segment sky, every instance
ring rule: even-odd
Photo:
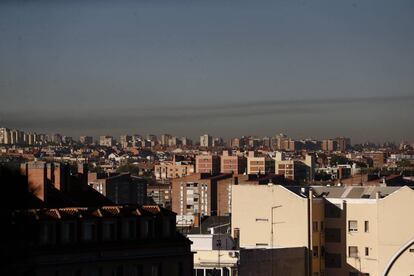
[[[357,0],[353,1],[325,0],[244,1],[240,0],[144,0],[96,1],[88,0],[12,1],[2,0],[0,4],[0,126],[47,133],[59,132],[71,136],[86,135],[157,134],[168,133],[179,136],[197,137],[205,133],[227,138],[245,135],[271,136],[283,132],[294,138],[350,136],[355,142],[370,141],[414,141],[414,1]]]

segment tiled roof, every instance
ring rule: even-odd
[[[117,217],[123,216],[127,217],[134,216],[141,216],[174,215],[176,213],[160,207],[156,205],[132,206],[124,205],[126,206],[105,206],[97,208],[85,207],[72,207],[62,208],[44,209],[31,209],[14,211],[14,216],[16,217],[39,220],[46,219],[65,219],[88,218]]]

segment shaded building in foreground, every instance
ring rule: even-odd
[[[22,165],[20,175],[18,169],[12,174],[0,166],[0,177],[4,198],[0,203],[0,215],[3,233],[0,237],[0,254],[3,264],[0,268],[0,275],[82,276],[91,275],[156,275],[161,276],[178,275],[192,276],[193,256],[190,249],[191,242],[176,231],[176,214],[170,211],[155,205],[117,205],[87,184],[87,168],[80,173],[63,164],[37,163]]]
[[[12,212],[12,224],[13,238],[5,244],[8,250],[7,256],[2,255],[2,259],[7,261],[7,265],[0,268],[2,275],[108,275],[174,275],[178,276],[191,275],[193,265],[192,254],[190,250],[190,241],[175,231],[175,214],[157,206],[104,206],[97,208],[78,207],[50,209],[29,209]]]

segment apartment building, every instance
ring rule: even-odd
[[[221,167],[220,172],[223,173],[243,174],[247,172],[247,159],[243,156],[237,155],[233,155],[228,151],[223,151],[223,154],[222,154],[220,163]]]
[[[344,152],[350,148],[351,144],[351,140],[352,139],[343,137],[339,137],[334,139],[336,142],[338,152],[339,151],[340,151]]]
[[[276,161],[275,170],[277,175],[284,175],[286,179],[297,181],[299,183],[303,183],[308,182],[313,179],[313,174],[312,172],[313,170],[311,166],[306,166],[308,165],[303,162],[298,160],[279,160],[281,161]]]
[[[6,128],[0,128],[0,144],[8,144],[8,136],[7,138],[8,133],[8,129]]]
[[[102,146],[107,147],[111,147],[115,145],[115,139],[111,136],[100,136],[99,145]]]
[[[411,211],[414,207],[414,191],[405,185],[404,187],[354,187],[338,188],[329,195],[329,189],[322,187],[314,187],[315,194],[326,195],[325,213],[325,224],[326,274],[332,275],[414,275],[414,218]]]
[[[138,204],[142,205],[147,203],[147,181],[145,178],[134,176],[129,173],[124,173],[110,177],[106,180],[105,187],[106,185],[105,192],[106,190],[105,196],[109,198],[113,202],[117,204]]]
[[[172,135],[168,134],[163,134],[162,136],[161,134],[160,144],[163,146],[168,146],[169,142],[169,141],[172,137]]]
[[[154,184],[149,184],[147,187],[147,199],[149,203],[153,203],[168,209],[171,209],[172,204],[171,189],[171,184],[165,184],[158,183]]]
[[[120,144],[122,148],[128,148],[128,147],[132,146],[133,142],[133,140],[132,136],[128,135],[123,135],[119,136],[119,144]]]
[[[118,275],[191,276],[193,267],[193,255],[190,250],[190,241],[176,231],[175,213],[157,206],[149,205],[140,206],[135,204],[117,205],[87,185],[87,169],[85,165],[81,173],[65,164],[37,162],[29,162],[21,166],[21,174],[1,166],[1,181],[5,198],[1,201],[2,233],[0,237],[0,257],[3,261],[0,267],[0,275],[16,275],[20,276],[31,275],[104,275]]]
[[[241,148],[245,145],[243,145],[241,139],[236,137],[237,138],[232,138],[230,141],[230,147],[233,148]]]
[[[189,175],[195,172],[194,165],[191,161],[175,161],[175,157],[173,161],[165,161],[155,165],[154,168],[154,173],[157,181],[158,180],[167,180],[175,178],[178,178]]]
[[[253,249],[264,248],[268,249],[279,248],[285,248],[304,247],[308,248],[306,262],[308,271],[314,272],[306,275],[316,275],[315,273],[324,272],[324,264],[320,254],[313,254],[312,248],[319,251],[320,245],[323,244],[323,238],[318,235],[312,235],[312,231],[313,223],[320,225],[320,220],[323,219],[323,199],[313,199],[312,192],[309,196],[305,190],[301,192],[300,188],[288,188],[278,185],[233,185],[232,208],[232,229],[233,237],[237,239],[240,247]]]
[[[267,155],[258,156],[254,151],[249,151],[247,159],[247,174],[265,174],[274,173],[275,171],[275,160]]]
[[[181,138],[181,144],[184,146],[192,146],[192,140],[185,136],[184,136],[182,137]]]
[[[233,179],[231,174],[223,174],[212,176],[209,174],[198,174],[197,173],[180,178],[172,179],[172,210],[177,213],[177,224],[187,226],[195,224],[199,216],[212,216],[229,214],[230,210],[229,194],[231,193],[230,187]]]
[[[276,174],[280,174],[285,176],[285,178],[293,180],[295,179],[295,169],[297,169],[298,165],[297,167],[298,162],[293,160],[281,160],[276,163]]]
[[[336,151],[338,148],[338,144],[336,140],[332,139],[327,139],[322,141],[322,150],[327,152]]]
[[[129,173],[123,173],[102,178],[93,178],[89,177],[97,174],[88,174],[88,184],[103,195],[110,199],[113,202],[117,204],[138,204],[142,205],[147,203],[147,180],[141,177],[133,176]]]
[[[176,147],[181,145],[182,143],[182,141],[177,137],[174,136],[170,138],[168,142],[168,146],[172,147]]]
[[[218,174],[220,171],[220,157],[216,155],[208,154],[201,154],[196,156],[196,161],[195,159],[196,164],[196,168],[195,172],[198,173],[203,173]]]
[[[93,144],[93,137],[91,136],[80,136],[79,138],[79,142],[82,144],[86,145],[90,145]]]
[[[209,134],[205,134],[200,136],[200,147],[206,147],[204,148],[212,147],[213,145],[213,140],[212,136],[208,135]]]
[[[309,189],[297,187],[285,187],[277,185],[234,185],[232,201],[232,232],[234,237],[239,239],[240,247],[253,248],[296,247],[305,246],[308,250],[308,271],[313,273],[308,275],[337,275],[341,276],[366,275],[413,275],[414,271],[414,218],[411,213],[414,207],[414,191],[407,187],[326,187],[316,186]]]
[[[2,250],[1,259],[9,261],[0,267],[0,275],[121,275],[188,276],[192,275],[193,257],[190,248],[191,242],[176,232],[175,219],[175,214],[157,206],[104,206],[92,208],[81,207],[59,208],[51,208],[17,210],[12,213],[10,225],[12,225],[13,233],[7,237],[7,241],[2,237],[2,249],[8,248],[8,251]],[[25,251],[23,259],[21,253]]]
[[[368,157],[372,160],[372,166],[375,168],[382,168],[386,163],[386,153],[381,151],[377,151],[373,152],[367,152],[363,154]]]
[[[11,145],[33,145],[37,144],[43,140],[35,133],[29,132],[31,133],[26,133],[22,131],[15,129],[10,129],[6,128],[2,127],[4,128],[0,128],[0,144]]]

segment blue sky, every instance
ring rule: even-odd
[[[320,137],[343,135],[351,136],[355,141],[414,140],[413,122],[414,86],[414,1],[286,1],[138,1],[0,1],[0,125],[44,132],[56,131],[75,136],[83,134],[162,133],[195,136],[206,132],[227,137],[242,135],[272,135],[283,131],[294,137]]]

